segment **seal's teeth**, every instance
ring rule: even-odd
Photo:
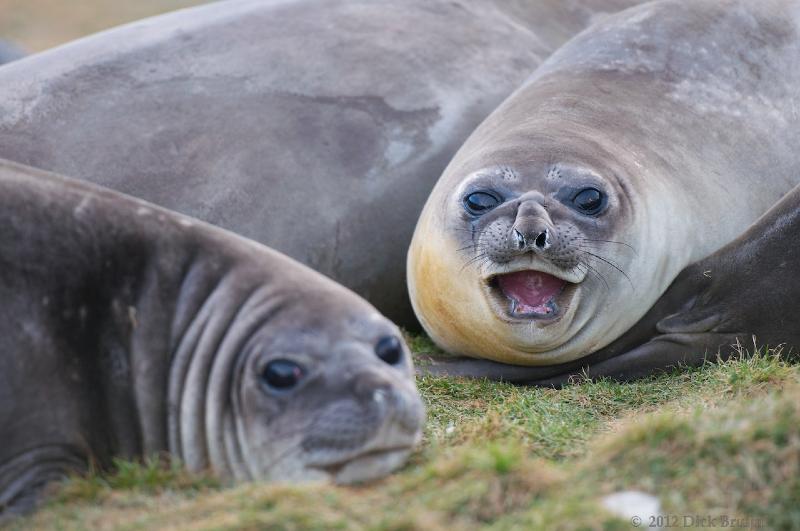
[[[516,317],[529,317],[533,318],[540,317],[551,317],[557,314],[559,309],[554,296],[545,303],[534,307],[521,303],[517,300],[509,297],[510,309],[510,314]]]

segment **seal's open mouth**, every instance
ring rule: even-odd
[[[495,276],[490,280],[490,286],[505,299],[510,306],[509,311],[510,316],[516,318],[535,318],[539,319],[554,318],[559,314],[558,297],[571,284],[565,280],[543,272],[532,270],[523,270]]]

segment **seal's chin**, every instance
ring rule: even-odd
[[[575,290],[576,285],[566,280],[544,272],[528,269],[509,273],[498,274],[490,277],[487,282],[489,292],[495,306],[506,316],[515,320],[554,320],[562,315],[563,311]]]

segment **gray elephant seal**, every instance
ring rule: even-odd
[[[633,8],[604,20],[566,44],[480,126],[460,150],[436,186],[421,215],[409,254],[409,286],[416,313],[432,338],[449,352],[519,365],[556,365],[579,359],[617,339],[646,313],[683,268],[733,240],[800,180],[800,125],[797,118],[800,54],[796,1],[728,1],[660,1]]]
[[[0,65],[14,61],[23,57],[26,55],[22,50],[13,44],[7,41],[0,40]]]
[[[397,323],[408,326],[415,322],[405,283],[405,255],[422,205],[451,157],[473,129],[552,52],[603,12],[613,12],[638,2],[631,0],[540,0],[431,2],[427,0],[288,0],[284,1],[232,0],[185,10],[111,30],[9,65],[0,74],[0,157],[101,184],[228,229],[282,251],[361,294]]]
[[[401,465],[422,434],[423,406],[413,381],[411,359],[397,328],[363,300],[319,274],[263,246],[205,224],[115,192],[0,161],[0,417],[3,439],[0,449],[0,514],[6,516],[31,508],[44,484],[93,464],[106,467],[114,456],[131,457],[167,452],[180,459],[191,471],[208,472],[237,481],[330,479],[345,483],[378,477]]]
[[[434,358],[420,372],[487,378],[532,385],[561,385],[577,379],[606,377],[621,380],[629,380],[684,366],[698,366],[706,361],[752,351],[755,342],[758,347],[784,347],[784,352],[795,353],[800,349],[800,316],[796,313],[800,290],[793,278],[800,269],[800,243],[796,240],[800,230],[800,187],[795,187],[743,234],[713,254],[685,268],[643,318],[621,337],[603,349],[574,362],[548,367],[519,367],[482,360],[458,360]]]

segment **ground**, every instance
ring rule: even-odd
[[[143,463],[118,462],[116,472],[71,479],[56,488],[50,502],[32,517],[12,523],[11,528],[114,529],[421,529],[631,529],[631,521],[611,515],[600,506],[603,496],[623,490],[637,490],[658,496],[666,518],[657,523],[672,527],[716,523],[717,527],[759,527],[765,529],[800,529],[800,366],[783,360],[772,351],[748,359],[681,371],[627,385],[603,381],[572,385],[560,390],[528,388],[462,379],[420,378],[418,383],[429,410],[423,443],[405,468],[383,481],[358,487],[257,485],[226,486],[208,477],[191,476],[153,460]],[[0,37],[14,40],[34,52],[91,32],[162,11],[199,3],[191,0],[73,0],[0,0]],[[423,337],[411,337],[414,350],[429,353],[434,347]]]
[[[800,368],[770,351],[747,359],[676,372],[629,384],[602,381],[576,384],[559,390],[518,387],[483,381],[426,377],[417,380],[429,412],[424,441],[407,466],[386,480],[357,487],[318,485],[294,486],[260,484],[225,486],[208,477],[191,476],[153,460],[142,464],[119,462],[114,473],[68,480],[40,512],[14,525],[19,528],[102,529],[394,529],[401,530],[474,529],[632,529],[631,521],[611,515],[600,505],[603,496],[628,489],[658,496],[668,523],[700,522],[699,518],[715,518],[719,528],[727,521],[765,529],[800,529]],[[429,352],[433,348],[425,338],[412,338],[415,350]]]

